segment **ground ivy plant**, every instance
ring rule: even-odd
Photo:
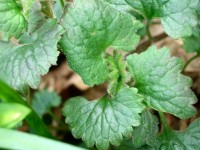
[[[98,150],[119,149],[145,149],[149,150],[153,149],[172,150],[195,150],[200,149],[200,120],[198,119],[191,124],[185,131],[175,131],[170,128],[165,118],[164,113],[169,113],[181,119],[187,119],[195,116],[197,111],[193,105],[197,102],[197,98],[190,88],[192,84],[192,80],[188,77],[182,74],[183,69],[194,59],[198,57],[200,53],[199,34],[200,27],[199,25],[200,11],[199,0],[182,0],[181,2],[177,0],[74,0],[70,2],[63,0],[58,0],[54,1],[50,0],[45,1],[31,0],[27,1],[23,0],[0,0],[0,34],[1,38],[0,45],[0,79],[8,84],[22,95],[26,95],[29,87],[35,89],[40,85],[40,77],[48,72],[51,65],[56,65],[58,55],[61,52],[66,55],[68,65],[75,73],[79,74],[85,84],[92,86],[107,83],[107,94],[91,102],[83,97],[74,97],[66,101],[63,110],[63,114],[66,118],[65,121],[69,126],[74,137],[82,139],[88,147],[96,146]],[[156,20],[160,20],[164,30],[169,37],[176,39],[183,39],[184,47],[187,52],[197,52],[197,55],[190,60],[185,66],[180,58],[170,56],[170,50],[166,48],[158,48],[153,45],[153,38],[149,29],[151,25]],[[55,96],[55,102],[51,96],[50,100],[42,104],[42,99],[48,97],[48,92],[44,92],[36,95],[32,105],[33,109],[39,114],[38,120],[46,111],[52,114],[49,110],[52,106],[57,107],[60,103],[60,99]],[[21,115],[20,122],[31,110],[31,108],[27,108],[15,103],[5,103],[0,101],[0,111],[5,112],[5,108],[12,109],[16,106],[19,110],[26,109],[26,113]],[[151,45],[138,53],[137,48],[142,36],[139,31],[144,30]],[[159,134],[159,119],[163,127]],[[5,119],[5,123],[1,126],[3,127],[10,121]],[[11,128],[18,123],[16,122],[8,126]],[[142,17],[138,20],[138,15]],[[45,136],[45,132],[40,134]]]

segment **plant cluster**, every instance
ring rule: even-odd
[[[182,74],[183,69],[194,59],[200,56],[200,7],[199,0],[150,0],[74,0],[70,2],[59,0],[54,1],[50,0],[45,1],[31,0],[0,0],[0,33],[1,37],[0,46],[0,79],[4,82],[0,82],[0,127],[5,128],[14,128],[25,118],[36,134],[48,137],[52,137],[40,118],[47,112],[52,116],[51,107],[58,107],[62,101],[58,96],[47,91],[36,94],[30,107],[16,91],[23,96],[27,96],[29,92],[29,87],[35,89],[39,86],[41,76],[47,73],[52,65],[56,65],[57,59],[60,52],[65,53],[68,64],[73,71],[80,75],[84,83],[92,87],[107,82],[107,94],[93,101],[89,101],[82,97],[74,97],[66,101],[62,114],[66,117],[65,121],[69,126],[74,137],[82,139],[89,148],[95,146],[100,150],[108,150],[110,145],[117,146],[113,149],[140,149],[152,150],[156,149],[169,150],[195,150],[200,149],[200,119],[195,120],[185,131],[174,131],[167,123],[164,113],[169,113],[181,119],[187,119],[195,116],[197,111],[193,104],[197,103],[197,98],[191,89],[192,79]],[[169,37],[176,39],[181,38],[184,42],[183,46],[186,51],[197,53],[185,66],[180,58],[171,57],[169,49],[165,48],[158,49],[153,45],[154,39],[151,34],[150,25],[159,19],[164,30]],[[151,46],[139,52],[137,50],[140,39],[146,35]],[[159,120],[156,111],[163,125],[162,132],[158,129]],[[4,134],[11,131],[0,128],[0,134]],[[14,119],[10,117],[17,112],[22,114]],[[0,147],[11,148],[0,141]],[[112,52],[108,54],[108,48]],[[10,87],[3,83],[7,83]],[[128,143],[124,143],[127,139]]]

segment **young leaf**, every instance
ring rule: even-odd
[[[60,105],[61,103],[61,97],[54,92],[50,92],[46,90],[38,92],[36,92],[33,98],[32,103],[32,107],[37,113],[41,118],[46,112],[48,112],[51,108],[52,107],[56,107]]]
[[[139,93],[146,97],[146,102],[148,106],[155,109],[159,111],[170,113],[178,117],[183,118],[188,118],[194,116],[196,113],[196,109],[191,105],[196,103],[197,99],[194,93],[190,89],[192,82],[190,78],[185,76],[180,73],[183,67],[183,62],[179,59],[174,57],[170,57],[170,52],[167,48],[163,48],[158,51],[155,47],[151,47],[145,52],[138,54],[128,55],[127,59],[129,66],[129,70],[134,77],[135,81],[135,87],[139,89]]]
[[[101,0],[91,0],[87,1],[83,0],[75,0],[69,9],[68,12],[62,20],[62,24],[67,31],[64,35],[61,40],[61,44],[68,59],[69,66],[82,77],[83,81],[87,84],[91,86],[95,84],[100,84],[104,82],[107,78],[108,72],[106,68],[106,62],[103,55],[107,47],[112,47],[116,49],[126,50],[126,51],[134,49],[139,40],[139,36],[136,34],[137,30],[141,27],[141,24],[137,21],[130,15],[114,8],[110,4],[105,1]]]
[[[119,92],[114,99],[110,99],[106,96],[98,100],[95,100],[90,102],[85,99],[81,97],[71,98],[66,104],[63,110],[63,112],[66,117],[66,121],[72,128],[72,134],[77,138],[81,138],[90,147],[95,144],[99,150],[107,150],[110,143],[114,145],[119,145],[123,139],[123,136],[128,137],[132,135],[133,130],[132,126],[139,126],[141,119],[139,114],[144,110],[144,106],[142,103],[143,99],[144,98],[137,94],[137,89],[133,88],[123,88]]]
[[[23,15],[22,14],[21,8],[19,7],[15,1],[16,0],[1,0],[0,3],[0,33],[3,39],[4,40],[8,40],[13,36],[15,36],[17,39],[23,31],[26,30],[27,27],[27,23]]]
[[[153,19],[154,18],[160,18],[165,30],[167,34],[174,38],[177,38],[191,35],[192,34],[192,30],[195,26],[197,23],[196,11],[199,1],[200,0],[182,0],[181,2],[178,0],[129,0],[125,0],[125,1],[142,14],[149,20]]]
[[[116,94],[120,89],[126,86],[126,81],[128,74],[127,76],[126,68],[127,64],[124,60],[123,62],[123,55],[121,54],[117,54],[116,50],[115,52],[114,50],[113,56],[108,55],[107,60],[108,64],[109,78],[108,83],[109,81],[107,92],[112,96]]]
[[[52,64],[55,65],[57,60],[57,57],[59,53],[57,50],[57,43],[60,38],[60,36],[63,32],[63,28],[57,24],[57,20],[48,20],[43,26],[31,35],[26,38],[27,39],[31,37],[36,37],[35,40],[30,43],[22,43],[25,45],[15,45],[10,43],[0,42],[0,69],[1,67],[0,76],[1,79],[6,82],[14,88],[18,90],[22,90],[28,85],[33,88],[37,88],[40,82],[40,76],[46,74]]]
[[[166,150],[170,149],[171,150],[196,150],[200,149],[199,140],[200,142],[200,119],[198,119],[192,123],[188,128],[186,131],[182,132],[172,131],[164,132],[160,135],[158,139],[159,139],[159,143],[157,147],[157,149],[161,149]]]
[[[12,128],[14,127],[24,119],[31,111],[29,108],[21,104],[15,103],[0,103],[0,127],[5,128]]]
[[[147,110],[143,112],[141,116],[142,119],[141,124],[140,126],[135,128],[133,132],[133,143],[134,147],[139,148],[145,145],[154,146],[156,142],[156,137],[159,130],[158,127],[158,121],[157,117],[153,115]]]

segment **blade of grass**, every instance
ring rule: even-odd
[[[81,148],[73,146],[74,145],[67,144],[57,141],[49,139],[35,135],[33,135],[17,131],[6,129],[0,128],[0,148],[24,150],[87,150],[82,148]]]

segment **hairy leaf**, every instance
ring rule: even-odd
[[[198,119],[192,123],[188,128],[187,130],[183,132],[171,131],[165,132],[159,136],[159,143],[157,149],[166,150],[164,149],[177,150],[195,150],[200,149],[199,140],[200,142],[200,119]]]
[[[57,42],[60,38],[60,36],[63,32],[63,28],[57,24],[57,20],[48,20],[43,26],[31,35],[26,38],[34,37],[32,43],[22,43],[25,45],[15,45],[11,43],[0,42],[0,67],[1,69],[0,74],[0,78],[16,89],[19,90],[23,90],[27,85],[33,88],[37,88],[40,82],[40,76],[48,72],[49,69],[52,64],[55,65],[57,60],[57,57],[59,53],[57,50]]]
[[[15,36],[17,39],[23,31],[26,30],[27,26],[27,23],[23,15],[22,16],[22,11],[20,7],[19,7],[15,1],[16,0],[1,0],[0,3],[0,33],[1,35],[3,40],[8,40],[13,36]]]
[[[42,90],[44,91],[36,92],[34,95],[32,102],[32,107],[37,113],[41,118],[45,113],[46,113],[50,111],[51,107],[56,107],[60,105],[61,103],[61,98],[57,93],[48,91],[46,90]]]
[[[137,89],[133,88],[125,88],[120,90],[116,97],[110,100],[107,96],[100,99],[89,102],[85,98],[79,97],[71,98],[65,105],[63,111],[66,118],[66,122],[71,126],[72,130],[72,134],[77,138],[82,138],[85,143],[90,147],[95,144],[99,150],[107,150],[110,143],[114,145],[119,145],[123,139],[123,136],[130,137],[133,131],[133,126],[139,126],[141,119],[139,114],[144,110],[144,106],[142,103],[143,97],[137,94]]]
[[[154,146],[156,142],[156,137],[159,130],[158,127],[158,121],[157,117],[153,115],[147,110],[143,112],[141,116],[142,120],[141,124],[140,126],[135,128],[133,134],[133,143],[136,148],[139,148],[147,144],[147,145]]]
[[[62,24],[67,31],[64,35],[61,41],[61,44],[68,59],[69,66],[82,77],[83,81],[87,84],[91,86],[95,84],[100,84],[104,82],[107,78],[107,74],[108,72],[106,68],[106,62],[104,58],[104,53],[107,47],[111,47],[117,49],[126,50],[126,51],[134,49],[139,40],[139,36],[136,34],[137,30],[141,27],[141,24],[137,21],[130,15],[122,12],[116,9],[106,2],[101,0],[91,0],[87,1],[83,0],[75,0],[69,9],[68,12],[62,20]]]
[[[168,49],[164,48],[157,50],[156,47],[150,47],[147,51],[140,54],[134,54],[127,57],[128,64],[130,65],[129,70],[134,77],[135,81],[135,85],[138,89],[140,94],[144,95],[146,98],[146,102],[148,106],[155,109],[159,111],[170,113],[178,117],[183,118],[188,118],[194,116],[196,113],[196,109],[191,105],[196,103],[197,99],[195,95],[189,87],[192,85],[192,80],[188,77],[185,76],[180,73],[183,67],[183,62],[179,59],[174,57],[170,57],[170,53]]]

